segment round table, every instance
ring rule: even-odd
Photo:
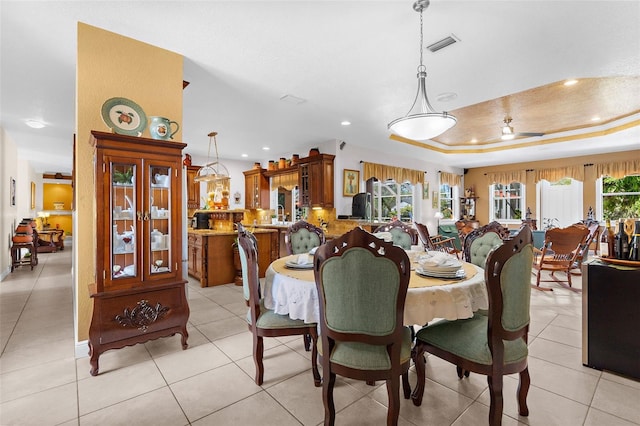
[[[412,271],[405,302],[404,325],[424,325],[436,318],[442,318],[450,320],[469,318],[479,309],[488,309],[488,298],[484,281],[484,270],[472,264],[463,262],[468,278],[460,280],[425,278]],[[265,307],[283,315],[288,315],[293,319],[300,319],[311,324],[319,321],[319,304],[313,269],[290,269],[284,266],[288,262],[296,263],[298,255],[291,255],[272,262],[267,269],[263,294]]]

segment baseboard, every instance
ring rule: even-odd
[[[87,340],[80,342],[76,342],[75,347],[75,357],[76,359],[81,358],[88,357],[89,351],[88,340]]]

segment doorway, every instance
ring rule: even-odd
[[[540,197],[539,218],[538,226],[542,228],[549,224],[561,227],[566,227],[583,219],[583,182],[569,178],[565,178],[553,183],[543,180],[537,183],[538,192]]]

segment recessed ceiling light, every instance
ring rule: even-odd
[[[270,148],[266,146],[265,146],[261,148],[265,151],[271,150],[270,149]]]
[[[574,85],[578,83],[578,80],[574,79],[568,79],[570,80],[566,80],[564,83],[565,86],[570,86]]]
[[[35,120],[28,120],[24,123],[28,126],[32,128],[37,129],[44,128],[45,126],[45,124],[39,121]]]
[[[595,116],[591,118],[591,121],[600,121],[601,118],[599,116]]]
[[[452,92],[447,92],[437,95],[436,100],[440,101],[441,102],[448,102],[453,100],[457,98],[457,94]]]
[[[475,138],[472,138],[470,141],[470,143],[474,144],[478,142],[479,141]]]
[[[244,153],[240,155],[242,156],[241,157],[245,158],[248,157],[248,154]]]
[[[347,126],[351,125],[351,122],[346,120],[344,121],[342,121],[341,124],[343,126]]]

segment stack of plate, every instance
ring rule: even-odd
[[[295,269],[312,269],[314,265],[313,264],[313,257],[307,254],[303,254],[288,260],[284,263],[286,268]]]
[[[445,278],[460,279],[465,277],[465,272],[461,262],[452,256],[441,253],[430,257],[422,258],[418,267],[416,267],[416,272],[420,275],[439,278]]]

